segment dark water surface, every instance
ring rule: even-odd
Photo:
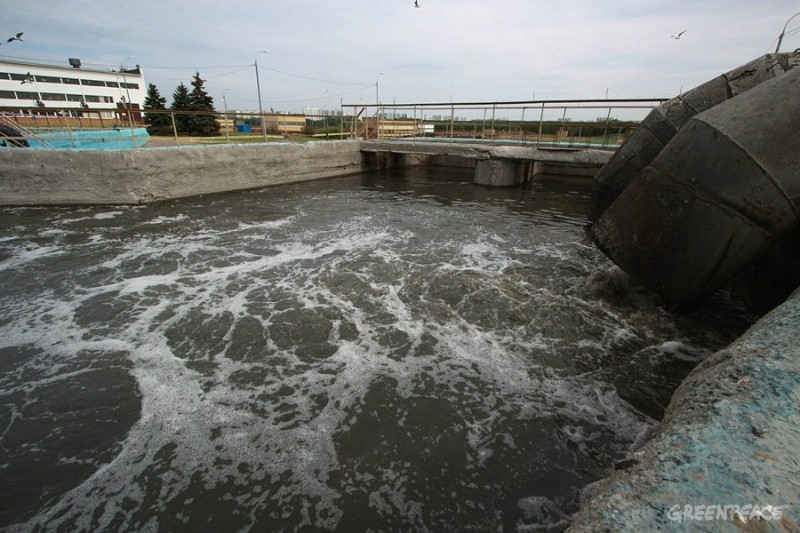
[[[751,319],[723,296],[690,313],[673,313],[618,271],[582,236],[588,191],[586,183],[544,182],[527,188],[493,189],[476,187],[459,171],[414,169],[192,199],[147,207],[0,209],[0,525],[10,530],[227,531],[558,531],[567,526],[587,486],[608,474],[659,417],[676,385],[697,362],[741,333]]]

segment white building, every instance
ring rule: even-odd
[[[79,59],[69,59],[68,65],[62,66],[16,61],[0,60],[0,113],[45,115],[65,111],[70,115],[103,118],[113,118],[118,110],[125,110],[129,104],[131,109],[142,109],[147,92],[144,78],[139,65],[135,69],[103,70],[83,68]],[[131,113],[137,120],[140,113]]]

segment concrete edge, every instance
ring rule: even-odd
[[[491,179],[486,184],[498,186],[515,185],[525,180],[527,175],[546,171],[541,165],[560,169],[574,175],[593,175],[612,153],[593,150],[572,150],[544,151],[529,147],[482,147],[477,153],[473,146],[448,148],[440,143],[435,145],[344,140],[300,143],[273,143],[176,146],[126,150],[42,150],[0,149],[0,206],[89,205],[135,205],[193,196],[260,188],[276,185],[343,176],[370,170],[430,164],[452,164],[456,157],[468,162],[483,161],[502,162],[506,176],[501,182]]]
[[[663,419],[647,442],[618,465],[619,470],[594,488],[593,494],[576,516],[568,532],[621,531],[683,531],[690,528],[713,531],[800,531],[800,457],[796,443],[800,441],[800,296],[799,289],[782,304],[763,317],[735,342],[702,362],[684,381],[675,393]]]
[[[122,150],[93,151],[0,149],[0,205],[8,206],[27,205],[66,205],[139,204],[200,195],[258,188],[281,184],[348,175],[365,170],[358,141],[330,141],[297,144],[291,143],[266,143],[234,145],[188,146]]]

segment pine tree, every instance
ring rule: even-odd
[[[200,77],[197,71],[191,83],[193,89],[189,96],[189,104],[190,110],[196,113],[189,116],[189,129],[190,135],[201,136],[216,136],[220,134],[220,127],[215,115],[215,110],[213,104],[213,100],[204,89],[204,81]],[[210,112],[210,114],[205,114],[201,112]]]
[[[189,116],[186,112],[190,111],[190,97],[188,89],[183,83],[181,83],[175,90],[172,96],[172,101],[171,108],[175,113],[175,126],[179,135],[184,135],[189,134]]]
[[[144,121],[147,126],[147,130],[150,135],[172,135],[172,122],[169,114],[165,112],[148,113],[147,111],[166,111],[166,98],[162,97],[154,84],[148,84],[147,95],[144,102]]]

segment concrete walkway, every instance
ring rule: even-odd
[[[765,316],[737,341],[700,364],[677,390],[665,415],[650,441],[618,465],[614,475],[600,484],[595,495],[583,508],[568,531],[574,532],[621,531],[800,531],[800,358],[800,293],[799,289],[783,304]]]

